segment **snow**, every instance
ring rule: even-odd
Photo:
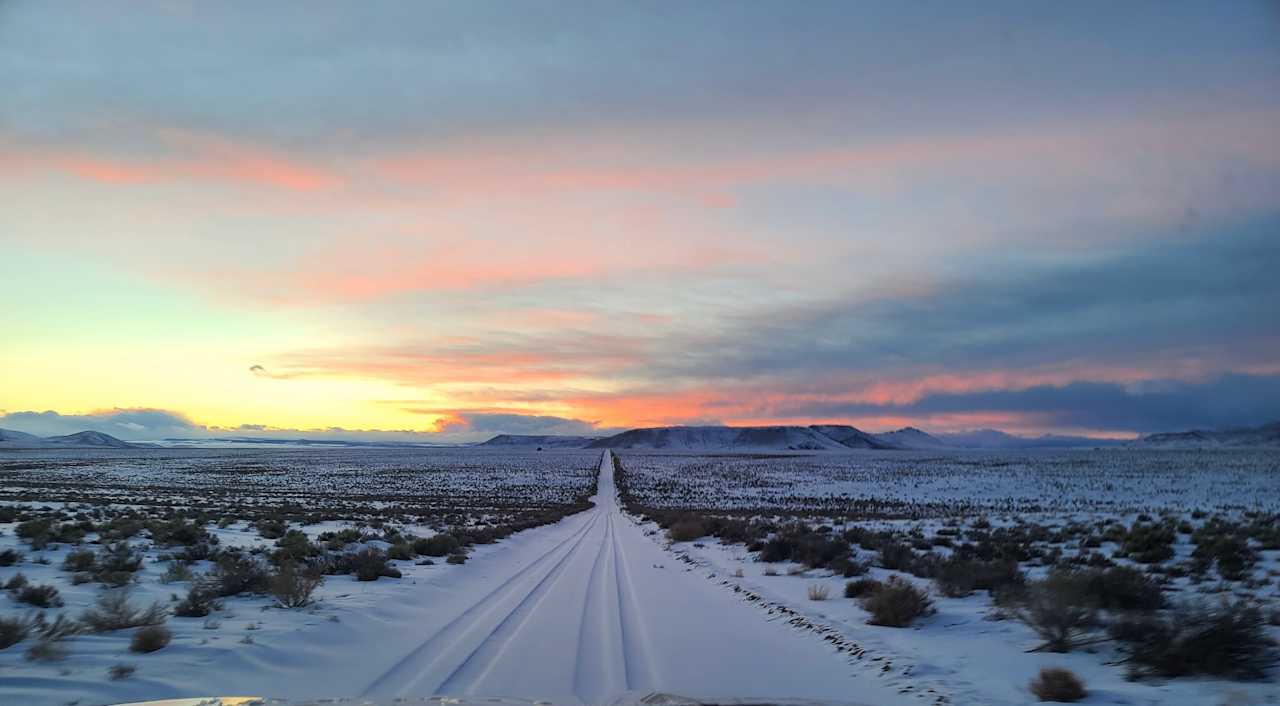
[[[615,494],[611,453],[501,453],[469,450],[267,451],[61,454],[40,457],[54,465],[22,471],[32,455],[10,454],[0,468],[9,496],[109,488],[121,503],[144,495],[200,499],[235,481],[243,498],[294,498],[325,506],[321,491],[352,497],[362,508],[392,501],[398,494],[438,504],[455,497],[461,514],[477,522],[500,499],[531,507],[575,495],[600,467],[593,509],[473,549],[466,565],[396,563],[404,578],[364,583],[347,576],[329,576],[314,607],[296,610],[275,609],[266,597],[233,597],[209,619],[169,618],[174,642],[155,654],[128,653],[129,631],[70,638],[68,659],[50,663],[23,660],[26,642],[0,651],[0,704],[91,704],[229,693],[305,698],[356,696],[381,699],[438,694],[597,704],[664,692],[713,700],[806,698],[881,706],[909,704],[1030,704],[1026,683],[1043,666],[1065,666],[1083,677],[1092,694],[1083,704],[1172,705],[1280,704],[1276,684],[1199,679],[1129,682],[1107,644],[1063,655],[1026,652],[1039,641],[1021,622],[992,620],[986,594],[951,599],[934,594],[938,612],[905,629],[870,626],[857,602],[842,597],[845,578],[780,564],[774,577],[742,547],[692,542],[666,547],[663,534],[620,510]],[[1132,522],[1139,511],[1276,509],[1280,504],[1274,455],[1240,452],[1110,452],[1001,453],[876,452],[755,457],[626,453],[629,487],[646,501],[734,508],[822,510],[877,496],[913,511],[866,522],[866,526],[934,534],[957,514],[980,510],[992,525]],[[103,591],[96,583],[71,586],[61,565],[69,546],[34,553],[13,535],[13,524],[0,524],[0,549],[20,548],[29,560],[0,571],[0,582],[18,572],[61,589],[69,616],[80,615]],[[186,583],[161,584],[160,550],[150,547],[133,596],[138,605],[186,592]],[[272,544],[242,521],[211,529],[223,546],[264,547]],[[1260,600],[1279,600],[1280,552],[1267,551],[1257,569],[1271,580],[1254,591]],[[336,517],[298,527],[311,536],[357,525]],[[111,682],[106,670],[122,662],[139,668],[132,678]],[[0,596],[0,617],[24,616],[29,608]],[[406,516],[393,524],[423,537],[435,530]],[[828,587],[831,599],[811,602],[805,594],[814,583]],[[1177,555],[1190,551],[1186,537],[1178,537]],[[897,572],[871,568],[876,579]],[[926,589],[929,582],[896,573]],[[916,513],[940,506],[948,513]],[[1172,589],[1193,590],[1180,579]]]
[[[398,564],[406,577],[363,584],[345,577],[329,577],[315,609],[290,611],[269,608],[266,598],[234,598],[213,620],[172,618],[173,644],[153,654],[128,654],[128,634],[76,637],[67,642],[72,657],[53,664],[24,662],[18,646],[0,652],[0,702],[28,704],[98,703],[223,693],[254,693],[296,698],[348,695],[383,697],[440,693],[546,699],[559,703],[603,703],[625,695],[658,691],[698,697],[804,697],[892,706],[912,702],[829,644],[781,622],[769,622],[759,610],[675,559],[620,510],[614,495],[610,454],[604,453],[595,508],[476,550],[463,566]],[[172,588],[156,583],[161,565],[148,561],[134,600],[164,600]],[[64,549],[47,552],[51,565],[25,563],[20,567],[36,584],[56,581]],[[91,604],[100,589],[90,583],[63,591],[71,614]],[[105,670],[117,662],[139,666],[135,677],[109,682]],[[23,612],[15,604],[0,610],[5,616]],[[224,542],[238,528],[219,530]],[[2,546],[19,546],[9,532]]]
[[[966,598],[947,598],[933,593],[937,613],[904,630],[866,625],[867,614],[852,600],[834,598],[820,603],[807,599],[809,585],[826,585],[833,597],[841,596],[846,579],[818,569],[789,574],[789,566],[756,563],[742,546],[679,542],[673,550],[735,585],[829,627],[867,651],[869,661],[893,666],[885,675],[886,685],[946,696],[951,703],[1008,706],[1035,703],[1025,686],[1044,667],[1066,667],[1084,679],[1091,697],[1079,703],[1155,706],[1185,706],[1280,703],[1280,688],[1269,682],[1235,682],[1216,679],[1194,679],[1127,681],[1124,669],[1109,663],[1120,656],[1103,645],[1066,654],[1029,653],[1040,641],[1028,626],[1013,620],[993,620],[990,615],[989,600],[982,591]],[[930,590],[929,582],[901,573],[872,567],[868,576],[884,581],[891,574]],[[778,572],[776,576],[764,575],[769,567]]]
[[[1121,449],[1093,450],[1028,450],[866,451],[842,454],[705,456],[634,452],[624,453],[631,493],[645,506],[716,509],[809,510],[837,513],[877,511],[901,514],[1066,511],[1206,510],[1252,508],[1267,510],[1280,507],[1280,454],[1258,450],[1184,451]]]

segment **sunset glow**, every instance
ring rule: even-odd
[[[875,431],[911,425],[942,431],[993,427],[1024,434],[1055,432],[1120,437],[1167,429],[1261,423],[1280,414],[1280,57],[1274,5],[1123,4],[1101,25],[1082,8],[928,6],[935,22],[907,45],[882,40],[878,26],[910,26],[916,6],[697,4],[684,15],[653,6],[573,5],[572,22],[513,3],[412,3],[366,18],[354,7],[318,6],[306,22],[255,22],[260,4],[157,2],[130,18],[106,4],[16,2],[0,5],[0,130],[0,427],[46,432],[90,426],[133,439],[218,433],[317,433],[473,441],[497,433],[573,433],[670,424],[850,423]],[[783,23],[808,36],[806,53],[783,52],[769,30]]]

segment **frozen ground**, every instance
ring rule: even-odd
[[[1277,509],[1280,505],[1280,455],[1275,450],[1166,450],[1100,449],[1090,450],[972,451],[865,451],[852,454],[726,455],[719,456],[624,452],[632,494],[645,506],[726,510],[796,511],[876,513],[898,516],[1003,511],[1022,513],[1047,511],[1134,512],[1169,510],[1200,510]]]
[[[362,584],[347,577],[329,577],[314,608],[290,611],[271,607],[269,599],[236,597],[208,619],[169,618],[174,642],[155,653],[140,655],[127,652],[128,635],[77,636],[66,641],[68,658],[52,662],[26,661],[19,645],[0,652],[0,702],[19,704],[100,704],[108,701],[232,692],[304,697],[353,694],[380,697],[445,693],[543,698],[562,703],[603,703],[627,692],[663,691],[705,697],[813,697],[874,704],[902,704],[908,701],[847,653],[769,616],[668,554],[619,509],[613,493],[612,463],[604,454],[595,508],[475,550],[465,566],[400,564],[404,578]],[[66,548],[44,551],[51,564],[27,563],[2,571],[6,578],[19,568],[35,583],[57,583],[72,615],[91,604],[102,589],[93,584],[69,586],[59,577]],[[149,562],[137,580],[136,601],[165,600],[173,587],[158,583],[159,563]],[[236,526],[219,530],[223,543],[258,543]],[[134,676],[117,682],[107,678],[107,670],[118,663],[137,667]],[[0,547],[22,547],[7,526]],[[23,608],[5,600],[4,615],[20,614]]]
[[[964,598],[947,598],[932,592],[938,612],[906,630],[867,625],[868,614],[854,601],[840,597],[847,579],[824,570],[808,570],[796,564],[761,565],[743,546],[712,543],[678,543],[672,548],[728,590],[739,590],[757,595],[765,602],[787,607],[818,625],[828,627],[865,652],[864,660],[883,669],[884,683],[926,698],[920,703],[933,703],[939,695],[948,703],[1008,706],[1036,703],[1026,686],[1042,667],[1068,667],[1087,683],[1091,696],[1080,703],[1143,706],[1238,706],[1280,703],[1280,687],[1274,682],[1239,682],[1220,679],[1194,678],[1130,681],[1119,661],[1123,658],[1111,644],[1103,643],[1065,654],[1029,651],[1042,642],[1030,627],[1016,620],[994,620],[989,599],[980,592]],[[867,576],[883,580],[892,574],[930,591],[930,582],[903,573],[872,567]],[[826,586],[832,598],[821,603],[808,599],[811,586]],[[1271,570],[1280,569],[1280,561],[1271,561]],[[1272,629],[1273,636],[1280,638],[1280,629]]]
[[[274,451],[162,452],[143,463],[136,452],[54,456],[0,455],[6,505],[93,513],[99,508],[166,512],[189,496],[210,510],[203,520],[220,545],[270,554],[278,543],[262,536],[261,522],[278,518],[312,538],[358,526],[364,535],[351,546],[392,550],[397,531],[425,537],[459,524],[474,527],[582,498],[600,469],[594,508],[470,549],[465,565],[394,560],[403,578],[361,582],[348,575],[328,576],[310,607],[288,610],[263,595],[234,595],[208,618],[169,617],[172,644],[149,655],[129,652],[130,630],[69,637],[63,660],[26,660],[31,640],[0,650],[0,704],[97,704],[150,698],[232,692],[304,697],[354,695],[375,698],[444,693],[594,703],[656,691],[703,697],[814,698],[868,704],[1029,704],[1027,682],[1041,666],[1068,666],[1087,681],[1090,704],[1209,706],[1280,703],[1277,684],[1199,678],[1127,681],[1114,646],[1102,643],[1060,655],[1027,651],[1040,641],[1025,624],[995,619],[986,591],[951,599],[934,593],[937,612],[904,629],[871,626],[858,602],[842,597],[845,577],[790,562],[765,563],[741,544],[721,544],[713,538],[667,545],[666,533],[618,509],[610,454],[461,451],[392,452]],[[1246,579],[1230,582],[1211,569],[1202,579],[1172,570],[1192,560],[1192,532],[1217,517],[1235,521],[1280,509],[1274,457],[1229,452],[1195,456],[1177,452],[1107,454],[908,454],[896,459],[875,452],[773,457],[693,457],[623,452],[630,490],[651,502],[747,517],[799,512],[807,524],[893,535],[925,554],[949,557],[957,543],[985,533],[1013,532],[1028,553],[1022,567],[1031,579],[1044,576],[1051,561],[1078,551],[1128,566],[1113,530],[1148,520],[1186,524],[1172,543],[1173,559],[1149,567],[1172,595],[1240,596],[1267,606],[1279,604],[1280,549],[1261,549]],[[74,547],[64,540],[36,550],[15,535],[16,523],[0,523],[0,548],[20,551],[21,563],[0,569],[0,583],[21,571],[33,584],[57,585],[66,605],[43,612],[77,617],[105,591],[97,582],[74,584],[63,564]],[[133,579],[133,602],[171,604],[190,587],[187,580],[161,583],[169,549],[152,545],[143,534],[133,540],[147,559]],[[876,551],[854,544],[852,556],[880,580],[892,574],[931,590],[931,580],[876,566]],[[0,619],[32,614],[8,594],[0,596]],[[107,677],[116,664],[137,668],[126,680]],[[829,600],[809,600],[814,585],[828,588]],[[193,561],[190,569],[207,572],[209,561]],[[90,533],[81,544],[99,549]]]
[[[375,510],[429,514],[440,511],[493,508],[529,508],[568,503],[590,491],[599,452],[579,451],[536,452],[520,449],[408,449],[386,448],[299,449],[171,449],[7,451],[0,454],[0,499],[15,501],[168,504],[186,507],[242,509],[289,506],[301,511],[314,509],[334,513]]]
[[[962,544],[1015,548],[1019,567],[1029,580],[1043,579],[1054,564],[1078,567],[1125,566],[1146,574],[1171,602],[1237,600],[1259,607],[1272,623],[1263,629],[1280,641],[1280,548],[1273,530],[1280,507],[1280,454],[1263,451],[1154,451],[1122,450],[1083,451],[814,454],[773,456],[699,456],[623,451],[631,502],[660,516],[697,528],[698,517],[764,524],[775,533],[790,525],[820,532],[810,537],[867,537],[852,540],[852,561],[868,568],[862,578],[904,580],[930,593],[937,611],[902,629],[868,625],[869,613],[842,592],[850,579],[831,569],[792,561],[764,562],[761,547],[737,539],[721,543],[711,536],[671,544],[672,551],[728,590],[781,610],[841,637],[883,668],[884,683],[948,703],[1001,706],[1036,702],[1026,686],[1042,667],[1067,667],[1086,681],[1089,704],[1200,705],[1280,703],[1274,667],[1269,681],[1236,681],[1222,678],[1128,679],[1124,653],[1098,627],[1087,645],[1064,654],[1033,650],[1044,643],[1032,628],[997,609],[986,590],[952,598],[940,593],[930,569],[952,557]],[[1265,540],[1245,539],[1257,561],[1236,574],[1194,567],[1199,533],[1219,522],[1228,527],[1252,526],[1263,531]],[[1133,527],[1169,527],[1169,557],[1141,561],[1125,541]],[[915,566],[887,569],[873,543],[882,540],[901,549]],[[824,588],[831,598],[813,601],[809,591]]]

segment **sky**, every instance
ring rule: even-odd
[[[993,427],[1020,434],[1071,433],[1125,438],[1149,432],[1259,424],[1280,419],[1280,7],[1273,2],[603,2],[119,3],[0,0],[0,428],[50,434],[93,428],[127,438],[240,434],[463,440],[503,433],[599,433],[641,425],[847,423],[875,432],[911,424],[936,432]]]

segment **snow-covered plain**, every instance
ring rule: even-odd
[[[854,454],[730,455],[687,455],[647,452],[623,452],[632,491],[640,502],[650,507],[701,508],[721,510],[850,511],[896,515],[927,515],[1006,511],[1020,513],[1073,510],[1093,512],[1280,508],[1280,454],[1272,450],[1165,450],[1101,449],[1093,450],[951,451],[865,451]]]
[[[522,532],[495,544],[474,548],[466,565],[396,563],[404,577],[360,583],[347,576],[330,576],[310,608],[285,610],[266,597],[233,597],[208,618],[168,618],[173,643],[152,654],[129,653],[129,632],[76,636],[64,641],[67,657],[52,661],[24,660],[25,642],[0,651],[0,704],[89,704],[218,693],[263,694],[293,697],[350,696],[390,697],[441,693],[547,699],[560,703],[603,703],[625,695],[662,691],[702,697],[804,697],[875,704],[910,703],[849,654],[767,615],[678,561],[618,508],[612,482],[612,464],[608,452],[593,455],[601,470],[594,507],[548,526]],[[46,611],[77,616],[104,592],[95,582],[72,586],[62,565],[72,548],[64,544],[33,551],[14,536],[14,523],[0,525],[0,546],[28,553],[21,564],[0,570],[3,581],[20,571],[34,584],[57,585],[66,606]],[[132,589],[135,604],[168,603],[186,586],[161,583],[160,551],[152,547]],[[214,529],[222,545],[269,548],[272,544],[239,523]],[[21,615],[32,609],[0,598],[0,618]],[[110,680],[108,670],[121,663],[138,669],[127,679]],[[343,526],[343,521],[303,527],[311,535]],[[364,540],[365,545],[387,547],[385,541]]]
[[[168,618],[173,643],[149,655],[129,652],[129,631],[70,637],[63,660],[27,661],[28,641],[0,650],[0,704],[94,704],[217,693],[388,698],[443,693],[597,704],[658,691],[718,700],[731,697],[810,698],[875,705],[1034,703],[1025,684],[1041,666],[1068,666],[1087,681],[1090,704],[1280,704],[1276,683],[1193,678],[1128,682],[1113,647],[1102,644],[1063,655],[1026,652],[1039,642],[1029,628],[1013,620],[992,620],[989,599],[982,591],[963,598],[935,597],[937,613],[903,629],[868,626],[864,610],[841,594],[845,579],[828,570],[759,562],[745,547],[706,540],[668,545],[665,533],[620,509],[614,495],[611,453],[456,450],[167,450],[0,454],[0,506],[55,509],[204,507],[225,521],[207,525],[221,544],[268,552],[275,546],[247,521],[280,515],[311,537],[357,526],[366,533],[357,546],[389,548],[380,535],[397,530],[426,537],[446,526],[518,519],[524,513],[570,503],[597,488],[593,508],[470,550],[465,565],[394,560],[403,577],[362,583],[349,576],[328,576],[311,607],[284,610],[267,596],[235,595],[208,618]],[[1267,454],[1121,451],[932,454],[909,452],[703,457],[622,452],[630,490],[647,504],[780,516],[796,512],[809,523],[895,532],[921,539],[982,524],[999,527],[1129,524],[1146,511],[1200,524],[1210,514],[1239,518],[1244,512],[1280,510],[1276,460]],[[23,553],[21,563],[0,569],[0,584],[21,571],[32,583],[56,585],[66,606],[44,612],[76,617],[105,591],[95,582],[73,585],[63,563],[73,547],[63,542],[35,550],[15,535],[16,523],[0,523],[0,548]],[[1169,577],[1169,589],[1189,595],[1213,591],[1279,606],[1280,551],[1261,551],[1251,586]],[[135,540],[147,559],[132,583],[133,602],[170,604],[189,587],[184,580],[162,584],[166,551],[141,536]],[[0,595],[0,618],[26,615],[35,609]],[[873,566],[871,576],[899,575],[925,589],[929,581]],[[130,678],[111,680],[107,671],[118,664],[137,668]],[[809,600],[812,586],[827,586],[830,600]],[[1191,548],[1180,535],[1174,549],[1184,559]],[[1034,578],[1048,569],[1032,562],[1023,568]],[[1106,541],[1095,550],[1109,556],[1116,546]],[[873,553],[854,547],[857,558],[870,560]]]
[[[1043,538],[1026,544],[1041,555],[1020,567],[1032,579],[1046,576],[1045,557],[1091,551],[1118,564],[1152,572],[1170,600],[1238,598],[1262,607],[1265,615],[1280,616],[1280,548],[1254,546],[1259,560],[1242,580],[1212,575],[1204,582],[1159,565],[1149,568],[1119,554],[1117,542],[1107,540],[1102,529],[1163,520],[1180,525],[1169,566],[1188,561],[1194,548],[1190,532],[1215,518],[1232,521],[1274,516],[1280,509],[1280,454],[1267,451],[1160,451],[1117,449],[1088,451],[954,452],[728,456],[622,452],[627,481],[636,506],[780,522],[799,515],[810,528],[825,524],[836,533],[848,528],[892,534],[924,554],[951,556],[951,540],[960,541],[977,528],[1007,529],[1034,536],[1033,529],[1043,528]],[[882,581],[895,576],[931,593],[937,612],[904,629],[868,626],[868,613],[853,599],[810,600],[809,591],[824,586],[831,596],[841,596],[847,578],[827,569],[811,569],[793,562],[762,563],[759,551],[709,538],[670,544],[682,560],[711,574],[727,589],[790,611],[843,637],[885,668],[885,681],[919,695],[942,696],[951,703],[1005,705],[1035,703],[1026,686],[1042,667],[1067,667],[1086,681],[1090,704],[1280,704],[1276,670],[1263,682],[1192,677],[1131,681],[1114,642],[1102,641],[1063,655],[1033,650],[1043,642],[1027,624],[1000,616],[985,590],[954,599],[941,595],[931,580],[877,566],[877,552],[853,544],[854,560],[870,566],[867,576]],[[1280,628],[1272,616],[1271,637],[1280,641]]]
[[[587,451],[532,452],[528,450],[359,448],[319,449],[162,449],[9,451],[0,455],[0,500],[41,502],[128,503],[235,510],[289,506],[301,511],[317,509],[336,516],[367,512],[429,515],[462,510],[537,508],[566,503],[591,492],[599,452]]]

